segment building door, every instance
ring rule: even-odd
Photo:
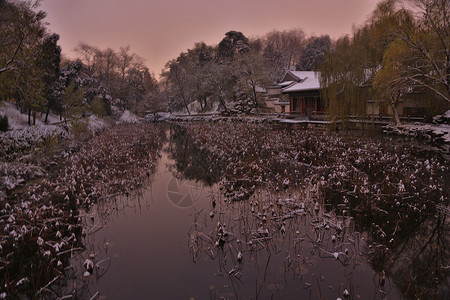
[[[297,97],[293,97],[292,104],[292,112],[297,112],[297,113],[301,112],[301,105],[300,101],[301,99]]]
[[[312,115],[316,108],[315,105],[315,97],[305,97],[306,115],[310,116],[311,115]]]

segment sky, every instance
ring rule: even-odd
[[[118,51],[120,47],[130,45],[131,51],[142,57],[151,71],[158,77],[167,62],[188,49],[193,48],[194,44],[202,41],[210,45],[217,45],[229,30],[241,31],[247,37],[261,37],[274,30],[302,29],[307,36],[329,34],[333,39],[352,33],[352,27],[362,25],[367,19],[380,0],[216,0],[42,0],[40,9],[46,11],[50,31],[60,34],[60,44],[64,55],[70,58],[76,58],[74,49],[80,41],[102,49],[111,48]]]

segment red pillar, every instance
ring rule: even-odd
[[[299,97],[300,103],[301,104],[300,109],[300,113],[303,114],[304,114],[304,102],[303,104],[304,100],[304,97]]]
[[[293,107],[292,98],[290,94],[289,93],[289,98],[290,112],[292,112],[293,111]]]
[[[315,96],[315,115],[317,115],[317,107],[318,109],[317,102],[317,96]]]

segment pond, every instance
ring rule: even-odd
[[[351,163],[360,170],[343,165],[331,166],[339,158],[316,159],[311,150],[325,156],[327,151],[338,151],[327,145],[317,147],[315,136],[328,136],[326,132],[317,131],[296,133],[307,137],[304,145],[299,145],[289,131],[258,125],[167,125],[166,139],[154,171],[144,188],[127,196],[112,197],[95,205],[80,214],[86,250],[72,258],[72,289],[79,298],[120,299],[397,299],[420,297],[448,297],[448,183],[445,178],[448,173],[448,162],[417,147],[414,156],[399,152],[391,155],[401,158],[404,164],[415,164],[419,161],[442,166],[433,168],[433,176],[422,172],[424,177],[434,176],[436,181],[422,184],[437,184],[429,190],[423,187],[415,195],[419,198],[426,196],[440,199],[431,212],[423,207],[431,205],[426,201],[409,202],[396,208],[389,202],[410,197],[404,190],[415,184],[413,180],[385,181],[391,175],[384,167],[374,173],[377,167],[363,152]],[[337,157],[350,157],[359,150],[371,144],[351,135],[333,134],[325,139],[340,147]],[[377,149],[387,141],[399,149],[413,142],[372,136]],[[367,195],[377,188],[379,204],[367,204]],[[300,148],[307,152],[293,162],[289,150],[301,154]],[[395,200],[386,196],[392,184],[401,191],[391,192]],[[366,162],[372,171],[361,174]],[[384,164],[372,148],[374,159]],[[220,138],[216,135],[227,133],[232,137]],[[389,165],[395,164],[395,159],[389,158]],[[410,169],[403,169],[411,178]],[[282,145],[276,149],[267,145]],[[377,175],[384,181],[378,182]]]

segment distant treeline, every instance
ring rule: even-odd
[[[262,37],[249,39],[240,31],[229,31],[218,45],[210,45],[200,42],[167,63],[158,82],[145,65],[143,59],[131,52],[129,47],[123,47],[116,51],[109,49],[103,50],[81,42],[76,50],[79,59],[71,61],[62,58],[58,34],[50,34],[44,20],[46,14],[28,1],[0,0],[0,100],[14,100],[24,113],[28,113],[30,124],[36,112],[48,113],[52,111],[61,115],[71,115],[91,111],[99,115],[115,115],[126,109],[141,113],[148,111],[207,111],[217,107],[226,113],[239,112],[247,113],[264,109],[263,90],[280,80],[288,69],[320,71],[324,97],[327,102],[327,113],[334,117],[343,117],[347,115],[364,115],[367,99],[378,99],[382,106],[390,106],[395,115],[398,103],[412,97],[424,101],[438,112],[448,108],[450,103],[450,57],[449,0],[387,0],[381,1],[366,22],[354,30],[354,34],[333,41],[328,35],[307,37],[302,30],[274,31]]]
[[[38,112],[47,114],[51,111],[57,114],[71,116],[80,115],[87,111],[91,111],[101,116],[114,114],[127,109],[138,111],[146,109],[145,105],[157,89],[157,81],[144,64],[143,59],[131,52],[129,47],[124,47],[117,51],[110,49],[102,50],[81,42],[76,49],[80,59],[70,61],[62,58],[59,44],[59,35],[49,33],[45,20],[46,13],[38,10],[38,6],[29,1],[10,1],[0,0],[0,29],[1,33],[0,42],[0,101],[10,100],[15,102],[21,111],[29,115],[29,124],[35,123],[35,117]]]

